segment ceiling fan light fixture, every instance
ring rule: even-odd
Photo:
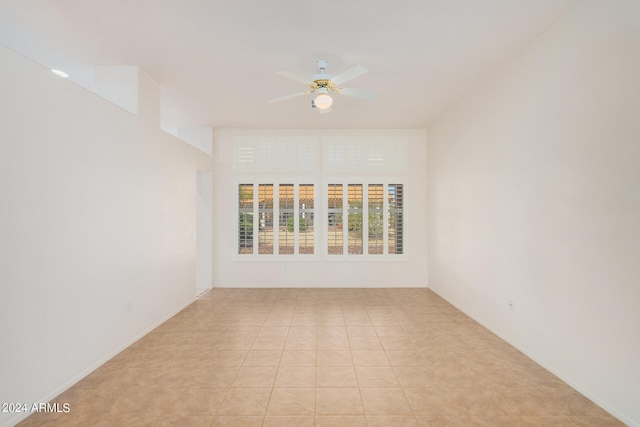
[[[267,102],[272,103],[286,100],[309,94],[314,94],[315,98],[311,100],[311,106],[320,110],[320,114],[325,114],[331,111],[331,107],[333,100],[330,93],[366,99],[372,99],[376,96],[375,92],[367,91],[351,88],[345,88],[340,85],[345,82],[361,75],[368,71],[365,67],[359,64],[352,66],[335,76],[325,72],[328,62],[324,60],[320,60],[316,62],[320,74],[313,75],[310,79],[303,78],[285,71],[277,72],[276,75],[294,80],[303,83],[307,86],[307,90],[289,95],[273,99]]]
[[[323,110],[330,108],[333,102],[333,99],[327,94],[320,93],[314,100],[314,104],[316,108]]]

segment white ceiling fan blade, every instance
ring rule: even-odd
[[[331,108],[327,108],[325,109],[319,109],[319,114],[322,115],[327,114],[331,112]]]
[[[294,94],[288,95],[270,100],[267,102],[272,103],[273,103],[282,101],[305,95],[309,92],[300,92]]]
[[[372,99],[376,98],[378,94],[373,91],[364,90],[352,88],[342,88],[339,93],[342,95],[360,98],[365,99]]]
[[[359,64],[356,64],[337,75],[331,78],[331,80],[335,85],[339,85],[349,80],[364,74],[369,71],[365,67]]]
[[[310,84],[310,83],[309,79],[304,78],[285,71],[282,71],[274,73],[278,76],[284,77],[304,84],[306,85]]]

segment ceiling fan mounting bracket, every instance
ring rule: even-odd
[[[324,60],[317,60],[316,63],[317,68],[319,69],[321,73],[326,69],[328,65],[328,61]]]

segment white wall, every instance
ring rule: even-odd
[[[213,254],[214,270],[213,278],[215,287],[413,287],[426,286],[427,275],[426,262],[426,199],[423,194],[426,183],[426,136],[424,130],[373,130],[369,131],[351,130],[251,130],[217,129],[214,138],[214,222],[213,226],[214,244]],[[288,137],[295,136],[305,141],[316,138],[332,137],[361,139],[368,136],[372,138],[382,135],[400,135],[408,141],[409,162],[406,167],[407,185],[405,192],[405,233],[407,237],[406,259],[401,261],[377,261],[370,258],[364,262],[356,254],[353,261],[336,260],[322,254],[324,247],[316,240],[316,256],[313,261],[302,260],[289,262],[275,260],[248,262],[237,259],[236,212],[237,184],[234,180],[233,161],[233,138],[246,135],[271,137],[278,136]],[[304,174],[305,178],[316,179],[320,182],[328,176],[324,170],[319,172],[311,170]],[[263,175],[279,179],[287,176],[274,171]],[[359,178],[368,178],[367,173],[360,172],[352,174]],[[320,199],[315,204],[320,207]]]
[[[96,66],[94,69],[94,93],[99,95],[126,110],[137,115],[139,111],[139,99],[138,92],[140,69],[135,66]]]
[[[640,148],[640,2],[633,0],[585,1],[476,90],[448,111],[429,128],[429,287],[628,424],[640,426]],[[510,299],[515,309],[507,307]]]
[[[212,155],[213,127],[191,127],[189,128],[181,128],[177,130],[177,137],[189,144],[210,155]]]
[[[158,120],[144,120],[69,82],[0,45],[0,325],[0,402],[46,402],[149,330],[191,302],[195,291],[195,247],[196,169],[210,167],[208,156],[158,129]],[[24,415],[0,413],[0,425],[11,425]]]

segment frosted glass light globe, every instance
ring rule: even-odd
[[[320,94],[315,98],[314,103],[316,107],[322,110],[327,109],[332,105],[333,100],[330,95],[324,94]]]

